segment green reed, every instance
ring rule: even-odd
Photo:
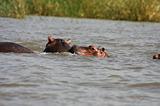
[[[27,15],[34,15],[53,16],[76,17],[91,18],[110,19],[117,20],[121,20],[142,21],[151,21],[160,22],[160,0],[1,0],[0,3],[0,16],[5,16],[9,17],[22,18],[26,16]]]
[[[22,0],[0,0],[0,16],[5,16],[10,17],[21,18],[25,16],[26,14],[26,8],[25,5],[26,7],[25,0],[24,1]]]

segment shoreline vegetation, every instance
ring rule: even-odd
[[[51,16],[69,17],[86,18],[106,19],[117,20],[139,21],[141,21],[160,22],[160,0],[1,0],[0,3],[0,16],[4,17],[23,18],[27,15]]]

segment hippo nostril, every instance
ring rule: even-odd
[[[96,50],[93,48],[91,48],[91,50]]]

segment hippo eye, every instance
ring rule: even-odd
[[[62,44],[66,43],[65,42],[63,39],[59,39],[59,43]]]
[[[105,48],[100,49],[103,51],[105,51]]]
[[[60,39],[60,42],[64,42],[64,40]]]
[[[90,45],[89,47],[91,50],[95,50],[95,48],[94,47]]]

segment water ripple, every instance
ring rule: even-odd
[[[152,60],[152,54],[159,52],[160,42],[160,23],[145,23],[103,20],[81,19],[60,18],[54,17],[49,17],[29,16],[22,20],[7,18],[0,18],[0,41],[9,41],[18,43],[27,47],[36,52],[35,54],[0,53],[0,106],[37,106],[35,105],[43,106],[47,105],[48,106],[151,106],[149,105],[159,106],[160,102],[159,90],[160,86],[159,79],[160,81],[160,70],[159,60]],[[111,55],[109,58],[101,59],[93,57],[86,57],[64,53],[42,53],[43,50],[47,42],[47,35],[52,33],[55,38],[65,38],[63,39],[72,38],[73,44],[82,45],[87,45],[94,44],[105,48]]]

